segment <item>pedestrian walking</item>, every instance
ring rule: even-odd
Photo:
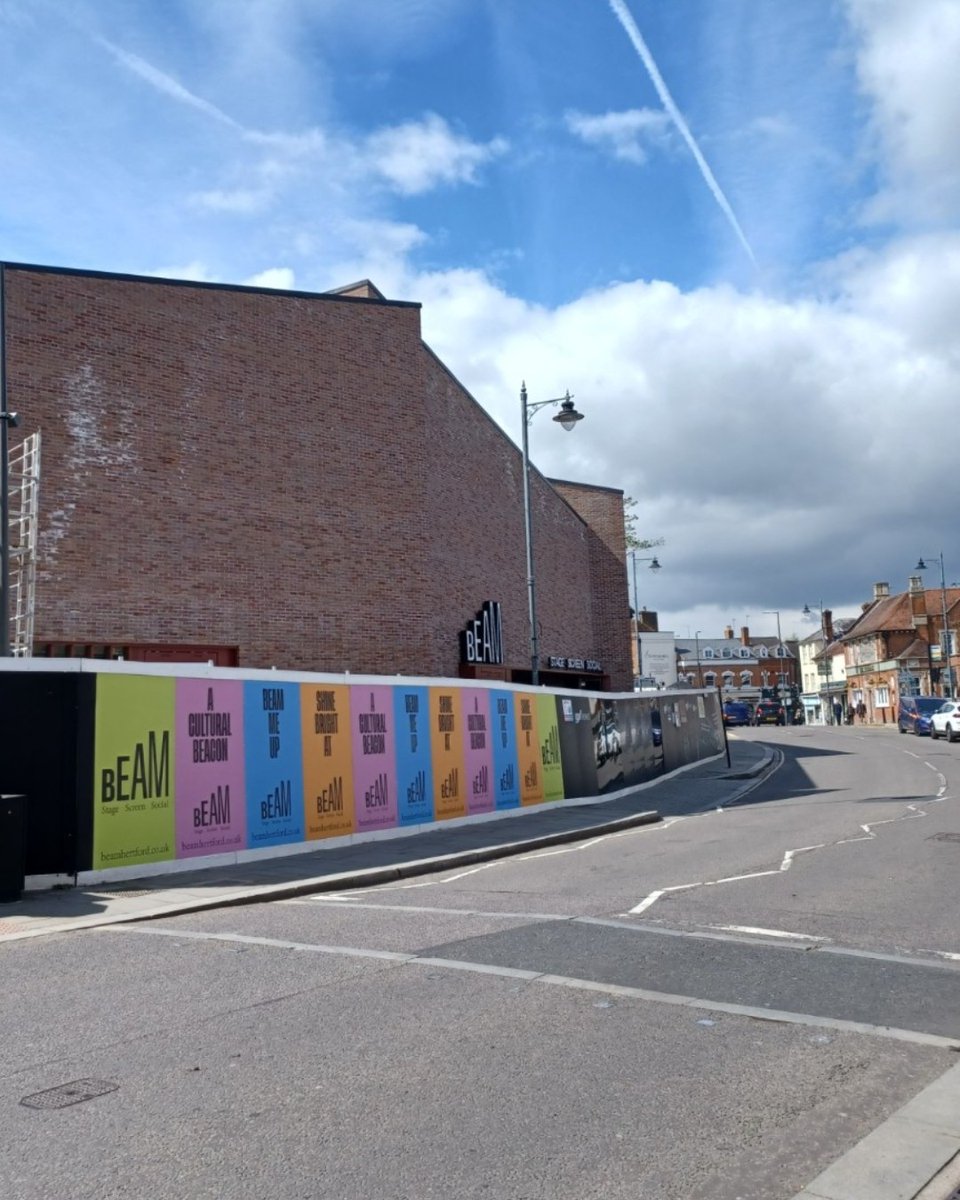
[[[843,707],[838,698],[833,703],[834,724],[839,725],[842,723],[843,713]]]

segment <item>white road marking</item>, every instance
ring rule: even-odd
[[[666,829],[686,818],[672,817],[657,823],[608,833],[571,845],[501,858],[440,878],[433,878],[413,883],[402,883],[359,889],[364,894],[387,891],[412,890],[452,883],[482,871],[545,857],[581,852],[609,840],[630,835],[654,832]],[[348,894],[336,894],[345,899]]]
[[[573,921],[579,919],[571,914],[551,914],[532,911],[526,912],[492,911],[406,904],[382,904],[357,902],[349,905],[331,904],[331,908],[383,911],[417,915],[428,914],[513,919],[528,921]],[[327,897],[319,895],[315,898],[292,898],[277,903],[319,907],[324,907]]]
[[[614,928],[641,935],[648,934],[671,937],[728,942],[744,945],[758,945],[758,939],[770,938],[769,947],[791,950],[800,949],[842,956],[864,958],[916,967],[944,970],[956,970],[951,961],[960,961],[960,953],[919,949],[916,954],[928,954],[947,961],[922,961],[915,957],[827,944],[830,938],[743,926],[707,926],[695,929],[681,929],[623,919],[564,914],[467,909],[434,906],[358,903],[347,906],[335,903],[327,904],[328,896],[320,895],[313,898],[292,898],[277,903],[307,905],[336,909],[351,908],[415,915],[429,914],[538,922],[561,922]]]
[[[786,850],[778,867],[760,871],[725,877],[718,879],[675,885],[650,892],[643,900],[623,915],[639,915],[651,908],[662,896],[670,892],[713,886],[771,876],[789,870],[793,864],[795,856],[822,849],[829,849],[861,841],[875,840],[877,836],[873,829],[886,825],[928,816],[927,812],[913,804],[907,804],[907,812],[897,817],[862,824],[858,827],[864,832],[860,836],[842,839],[832,843],[823,843]]]
[[[104,928],[99,932],[168,937],[172,939],[237,943],[268,948],[380,960],[401,966],[425,966],[460,972],[469,972],[620,997],[772,1022],[830,1029],[958,1050],[960,1041],[924,1032],[823,1017],[807,1014],[720,1002],[694,997],[488,964],[350,947],[340,947],[234,934],[172,929],[153,926],[118,925]]]
[[[733,925],[709,926],[712,929],[786,939],[797,939],[810,942],[826,942],[831,940],[827,937],[758,927]]]

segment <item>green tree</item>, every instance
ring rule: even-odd
[[[637,515],[633,510],[638,504],[637,500],[631,497],[626,497],[624,501],[626,541],[626,547],[628,551],[655,548],[664,544],[664,538],[646,539],[640,539],[637,530]]]

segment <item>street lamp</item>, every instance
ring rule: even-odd
[[[542,407],[559,404],[561,411],[553,418],[565,431],[571,431],[584,416],[575,409],[569,390],[563,397],[531,403],[528,402],[526,386],[524,381],[521,387],[523,477],[523,486],[528,602],[530,633],[530,646],[532,681],[534,685],[539,685],[539,641],[536,615],[535,584],[529,478],[530,471],[528,437],[528,428],[534,414]]]
[[[824,724],[834,723],[834,719],[831,690],[832,686],[832,657],[827,654],[828,638],[824,618],[824,610],[821,600],[818,605],[820,616],[821,635],[823,644],[823,652],[826,671],[821,665],[818,669],[819,674],[826,674],[827,678],[826,685],[826,694],[827,702],[824,717]],[[810,605],[806,603],[801,613],[808,617],[813,615]]]
[[[783,669],[783,644],[781,632],[780,614],[780,610],[761,610],[768,615],[776,615],[777,621],[778,645],[778,670],[777,674],[778,690],[779,695],[782,681],[785,688],[786,673]]]
[[[944,695],[947,699],[953,695],[952,680],[952,672],[950,662],[951,649],[950,636],[947,626],[947,602],[943,551],[938,554],[929,556],[939,558],[941,583],[942,621],[942,638],[941,665]],[[923,571],[928,569],[923,557],[919,558],[915,571]]]
[[[637,561],[650,563],[649,571],[657,572],[662,568],[656,556],[638,558],[634,550],[630,550],[629,554],[632,560],[634,601],[633,605],[634,617],[634,637],[637,659],[637,674],[642,676],[642,668],[639,629],[639,616],[636,565]]]
[[[9,616],[10,594],[10,549],[8,429],[19,424],[18,414],[8,410],[6,385],[4,268],[0,264],[0,657],[10,657],[10,633]]]
[[[695,632],[695,650],[697,662],[698,682],[700,688],[702,689],[704,685],[703,682],[702,667],[700,659],[699,638],[700,632],[699,630]]]

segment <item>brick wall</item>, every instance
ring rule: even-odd
[[[302,295],[10,266],[6,268],[8,396],[23,421],[11,440],[40,428],[43,436],[36,639],[40,641],[220,643],[239,646],[241,664],[319,670],[455,676],[458,668],[458,632],[486,598],[502,601],[506,658],[514,669],[529,665],[520,452],[420,340],[419,306],[360,296]],[[533,475],[533,502],[542,652],[601,658],[614,677],[629,680],[629,642],[615,663],[604,613],[611,602],[592,593],[613,583],[597,544],[600,540],[543,479]]]
[[[631,690],[634,683],[631,661],[632,635],[626,568],[626,539],[623,490],[551,479],[552,486],[587,522],[590,548],[590,595],[598,641],[598,656],[604,664],[614,690]]]

